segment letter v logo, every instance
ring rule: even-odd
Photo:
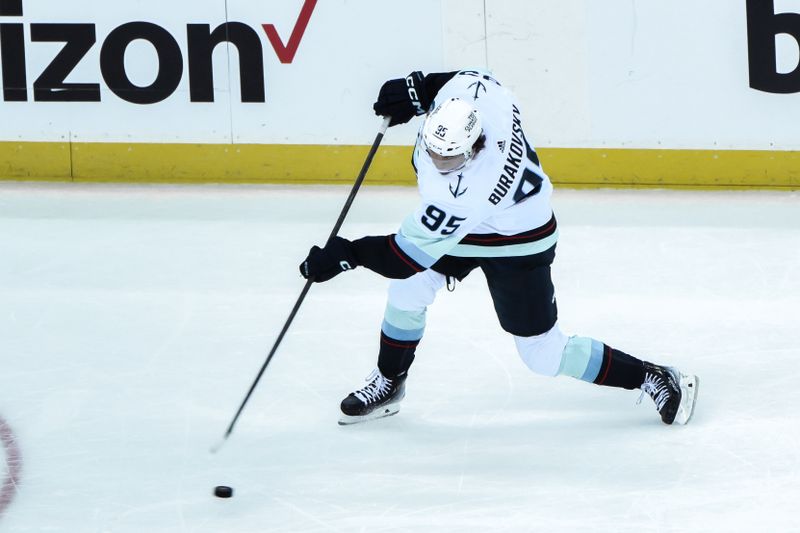
[[[292,33],[286,45],[285,46],[273,24],[264,24],[262,25],[273,48],[281,63],[292,63],[317,2],[317,0],[304,0],[304,4],[302,8]]]

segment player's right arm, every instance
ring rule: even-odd
[[[314,278],[314,282],[324,282],[347,270],[351,270],[361,265],[390,279],[404,279],[424,270],[433,263],[419,257],[414,258],[401,248],[397,241],[397,234],[382,236],[369,236],[353,241],[337,236],[322,248],[315,246],[311,248],[307,257],[300,265],[300,274],[307,279]]]
[[[417,210],[406,218],[397,233],[383,236],[369,236],[353,241],[336,236],[325,248],[313,247],[305,261],[300,266],[300,272],[307,279],[312,277],[318,282],[327,281],[342,272],[362,266],[385,277],[393,279],[404,279],[429,268],[456,246],[463,237],[482,222],[486,214],[466,206],[443,202],[423,203]]]

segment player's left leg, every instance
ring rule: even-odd
[[[520,357],[532,371],[549,376],[564,375],[599,385],[629,389],[640,389],[652,398],[664,424],[686,424],[692,416],[699,382],[697,376],[683,374],[676,369],[643,361],[592,338],[565,335],[556,324],[550,331],[541,335],[525,337],[515,336],[515,340]]]
[[[674,369],[643,361],[591,338],[565,335],[557,326],[557,310],[550,270],[555,248],[543,253],[526,257],[487,259],[480,264],[486,275],[499,319],[503,328],[514,335],[518,351],[524,363],[533,371],[548,376],[566,375],[599,385],[631,389],[640,389],[654,400],[663,422],[686,424],[692,416],[698,383],[697,377],[683,374]]]
[[[653,400],[664,424],[686,424],[692,416],[697,395],[698,376],[683,374],[676,369],[643,361],[592,338],[565,335],[556,324],[551,330],[544,334],[527,337],[514,336],[520,356],[527,366],[535,372],[548,376],[568,376],[598,385],[628,389],[641,389],[643,396],[646,392]]]

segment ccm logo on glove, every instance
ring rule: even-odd
[[[379,92],[379,96],[373,107],[376,114],[380,116],[392,116],[390,126],[406,123],[414,117],[425,113],[430,102],[425,94],[423,82],[424,78],[421,71],[414,71],[405,78],[392,79],[384,83]]]
[[[353,270],[358,264],[352,251],[351,241],[337,236],[323,248],[316,246],[311,248],[307,257],[300,265],[299,269],[302,276],[307,279],[312,279],[316,282],[324,282],[347,270]]]

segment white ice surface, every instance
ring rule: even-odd
[[[649,398],[636,407],[637,392],[598,387],[567,378],[544,378],[529,373],[496,321],[483,276],[477,272],[430,307],[428,328],[409,379],[406,399],[398,416],[358,426],[338,427],[338,402],[374,368],[387,281],[363,269],[314,287],[226,445],[218,455],[208,453],[236,411],[304,284],[296,269],[310,245],[325,241],[349,188],[231,187],[134,187],[12,184],[0,184],[0,415],[15,432],[23,461],[17,494],[0,519],[0,532],[129,532],[660,531],[800,531],[800,391],[800,197],[797,193],[621,191],[557,191],[554,201],[562,233],[554,270],[562,328],[604,341],[629,353],[698,374],[702,381],[695,419],[686,428],[662,425]],[[350,237],[393,232],[417,200],[413,189],[364,188],[341,233]],[[235,488],[232,500],[214,499],[211,488],[224,483]],[[8,468],[0,454],[0,479]]]

